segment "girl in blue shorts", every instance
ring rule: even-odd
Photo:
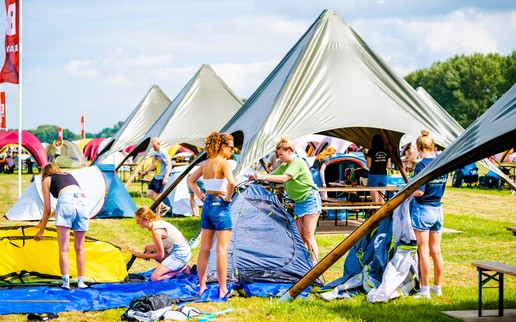
[[[436,178],[420,187],[413,193],[414,199],[411,205],[411,218],[418,245],[418,254],[421,286],[417,297],[430,298],[430,291],[438,296],[442,296],[441,286],[443,277],[444,263],[441,251],[441,233],[443,225],[443,212],[441,204],[441,199],[444,193],[447,180],[447,174],[440,177]],[[416,175],[420,172],[431,162],[435,159],[435,146],[434,141],[427,130],[423,130],[420,137],[416,141],[418,152],[422,160],[416,164],[414,175]],[[430,258],[432,259],[434,267],[434,284],[432,288],[429,287],[430,281]]]
[[[227,159],[232,156],[234,148],[233,138],[230,134],[213,132],[205,140],[205,149],[207,156],[206,162],[190,175],[187,180],[188,185],[195,195],[203,201],[203,209],[201,219],[202,236],[198,262],[198,274],[200,287],[199,296],[203,293],[206,288],[208,258],[215,236],[217,239],[216,245],[217,253],[217,266],[219,290],[219,297],[224,298],[228,294],[227,283],[227,254],[232,234],[232,227],[230,205],[235,183],[231,167]],[[204,179],[204,186],[206,194],[202,193],[196,182],[202,175]]]

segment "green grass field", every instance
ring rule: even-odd
[[[191,305],[204,311],[213,312],[233,307],[234,313],[216,317],[220,321],[406,321],[453,321],[440,311],[473,310],[477,309],[477,273],[471,262],[475,260],[489,260],[516,265],[516,237],[505,228],[509,226],[516,226],[516,196],[507,190],[483,190],[476,188],[456,188],[448,187],[444,197],[445,227],[461,232],[443,234],[443,251],[445,262],[445,274],[443,286],[443,298],[434,298],[430,301],[415,299],[410,297],[397,299],[385,304],[368,304],[363,294],[350,300],[326,302],[311,294],[308,299],[298,299],[289,303],[280,302],[274,299],[262,298],[231,298],[225,303],[195,303]],[[88,236],[111,242],[128,250],[139,250],[151,240],[148,231],[140,229],[132,219],[118,219],[116,220],[91,220]],[[102,311],[84,312],[63,312],[57,321],[117,321],[126,308],[121,308]],[[2,174],[0,178],[0,211],[3,215],[18,199],[17,174],[6,175]],[[199,220],[194,218],[165,218],[180,229],[188,240],[194,236],[199,226]],[[317,235],[321,256],[325,255],[344,239],[345,235]],[[516,308],[516,278],[508,275],[505,280],[505,308]],[[341,259],[322,276],[327,283],[342,275],[344,259]],[[135,183],[128,188],[137,205],[150,205],[152,201],[139,195],[140,183]],[[484,293],[484,308],[495,308],[497,304],[497,289],[486,289]],[[140,272],[152,268],[154,263],[137,259],[130,272]],[[0,321],[27,321],[26,315],[0,315]],[[17,225],[1,217],[0,226]],[[23,191],[28,184],[31,176],[23,175]],[[196,262],[197,253],[195,249],[192,264]]]

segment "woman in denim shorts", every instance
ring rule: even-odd
[[[232,234],[232,225],[230,204],[235,185],[232,169],[227,159],[232,156],[234,148],[233,138],[230,134],[213,132],[205,140],[205,149],[207,156],[206,162],[188,176],[187,182],[189,187],[198,198],[203,201],[203,209],[201,219],[202,236],[198,262],[198,274],[200,287],[199,296],[203,293],[206,288],[208,256],[213,245],[214,238],[216,237],[218,284],[219,284],[219,297],[224,298],[228,295],[227,282],[227,254]],[[196,182],[202,175],[206,194],[202,192]]]
[[[448,176],[446,174],[430,181],[420,187],[413,193],[414,199],[411,205],[411,218],[418,245],[418,253],[420,276],[420,290],[417,297],[430,298],[430,291],[438,296],[442,295],[441,285],[443,279],[444,263],[441,251],[441,233],[443,225],[443,212],[441,204],[441,199],[444,193]],[[435,159],[435,146],[434,141],[427,130],[423,130],[420,137],[416,141],[417,148],[421,159],[417,164],[414,171],[414,176],[420,172],[431,162]],[[430,259],[432,259],[434,267],[434,284],[432,288],[429,287],[430,281]]]
[[[284,184],[285,191],[291,199],[295,202],[294,209],[296,217],[296,226],[306,246],[310,253],[311,258],[316,264],[318,257],[318,246],[315,237],[315,232],[318,220],[321,210],[321,198],[314,182],[310,171],[304,160],[296,157],[295,153],[295,149],[287,136],[281,138],[275,149],[282,161],[282,165],[268,175],[260,175],[256,173],[249,174],[249,179],[254,180],[260,180],[264,181]]]
[[[84,244],[86,232],[88,228],[89,220],[89,215],[84,194],[75,178],[71,174],[61,172],[60,168],[53,163],[48,163],[42,169],[42,190],[44,206],[42,220],[38,226],[40,229],[33,238],[37,241],[41,240],[51,214],[51,195],[58,200],[55,210],[55,225],[58,231],[59,259],[63,283],[62,287],[66,289],[70,289],[68,252],[70,240],[70,230],[74,230],[74,249],[76,253],[76,257],[78,274],[78,288],[84,288],[88,287],[84,282],[84,278],[86,263]]]
[[[133,252],[134,256],[148,260],[153,259],[160,263],[150,277],[150,281],[161,281],[175,277],[179,273],[190,274],[190,268],[187,264],[191,258],[191,249],[182,233],[173,225],[161,219],[159,215],[154,213],[149,207],[145,206],[137,209],[135,213],[136,223],[142,228],[146,228],[151,232],[154,243],[146,245],[143,253],[139,252]]]

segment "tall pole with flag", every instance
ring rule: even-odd
[[[81,116],[81,136],[84,140],[85,136],[85,117],[83,116]]]
[[[5,82],[15,84],[19,84],[19,115],[18,138],[18,197],[21,197],[21,188],[22,158],[21,159],[22,148],[22,64],[22,0],[5,0],[6,12],[6,21],[5,54],[6,52],[5,61],[2,69],[0,72],[0,84]]]

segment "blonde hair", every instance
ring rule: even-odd
[[[42,176],[42,181],[46,179],[45,178],[52,174],[60,173],[61,171],[61,169],[54,163],[48,163],[42,168],[41,172]]]
[[[148,220],[151,221],[156,221],[162,218],[157,214],[152,211],[148,206],[142,206],[135,211],[135,217]]]
[[[159,137],[155,137],[151,139],[151,144],[157,142],[155,143],[161,144]]]
[[[320,161],[324,159],[325,157],[329,157],[333,155],[336,151],[336,150],[334,147],[330,146],[328,147],[327,147],[321,152],[317,155],[315,159],[318,161]]]
[[[435,147],[434,139],[430,136],[430,132],[425,129],[421,131],[421,136],[417,137],[416,143],[418,150],[422,151],[424,150],[428,150],[433,151]]]
[[[208,158],[213,158],[217,156],[221,150],[224,144],[229,145],[229,141],[234,141],[232,135],[225,133],[212,132],[209,136],[205,138],[205,149]]]
[[[276,146],[276,150],[282,149],[284,150],[288,150],[292,152],[295,152],[295,149],[293,145],[290,141],[288,137],[289,136],[282,136]]]

